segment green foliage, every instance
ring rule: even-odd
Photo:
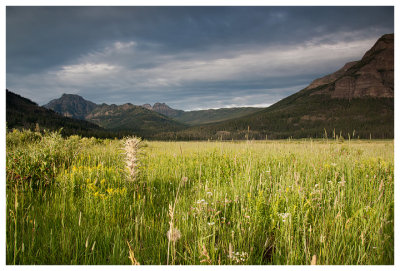
[[[122,140],[103,140],[74,136],[64,139],[58,134],[52,133],[34,136],[29,132],[23,136],[17,131],[7,135],[7,157],[7,189],[6,256],[7,264],[130,264],[130,249],[140,264],[167,264],[167,257],[176,264],[309,264],[313,255],[317,255],[317,264],[394,264],[394,182],[393,141],[330,140],[219,142],[145,142],[139,156],[140,174],[135,182],[128,181]],[[175,205],[173,226],[180,231],[180,235],[169,254],[167,232],[170,227],[169,205]],[[24,176],[33,176],[38,183],[49,181],[49,185],[40,185],[36,188],[20,185],[24,180],[14,178],[11,168]],[[51,165],[48,172],[39,168]],[[32,174],[32,168],[36,168],[36,175]]]

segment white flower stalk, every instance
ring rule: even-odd
[[[129,137],[131,138],[126,138],[124,142],[124,148],[126,156],[126,160],[125,158],[127,169],[129,174],[129,178],[132,182],[136,179],[138,171],[137,169],[138,165],[138,155],[139,145],[141,141],[141,139],[136,137]]]

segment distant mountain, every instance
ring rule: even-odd
[[[107,131],[95,124],[83,120],[79,120],[65,117],[51,110],[39,106],[30,100],[8,90],[6,90],[6,120],[7,128],[10,129],[16,128],[35,129],[37,123],[40,129],[57,130],[63,128],[62,133],[65,135],[69,135],[76,134],[84,136],[111,137],[117,136],[114,133]]]
[[[169,117],[177,121],[190,125],[198,125],[212,123],[230,119],[236,118],[250,114],[261,110],[261,108],[245,107],[229,108],[213,109],[190,111],[186,111],[174,109],[170,107],[164,103],[156,103],[152,106],[148,104],[141,105],[142,107],[155,111],[161,114]]]
[[[138,106],[128,103],[123,105],[106,105],[108,104],[97,105],[92,112],[85,116],[85,119],[89,121],[97,124],[102,127],[116,131],[130,131],[135,133],[140,136],[148,138],[152,138],[154,134],[164,132],[179,131],[187,126],[158,113],[140,106]]]
[[[85,116],[91,112],[97,105],[94,103],[86,100],[79,95],[69,94],[62,94],[61,98],[52,100],[47,104],[43,106],[46,108],[51,109],[65,116],[80,119],[85,119]]]
[[[207,139],[211,138],[238,139],[253,138],[257,139],[270,138],[287,138],[322,137],[326,134],[331,137],[334,133],[336,136],[368,138],[394,138],[394,34],[388,34],[381,37],[370,50],[366,52],[361,60],[349,63],[336,72],[313,81],[308,87],[288,97],[265,109],[247,116],[217,123],[193,127],[187,129],[171,136],[167,134],[159,135],[164,138],[193,139]]]

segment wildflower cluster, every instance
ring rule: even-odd
[[[237,264],[244,263],[248,260],[248,256],[249,256],[247,252],[238,252],[232,251],[228,256],[229,258]]]
[[[104,166],[104,165],[100,163],[92,166],[73,166],[69,171],[67,170],[64,171],[64,180],[67,181],[67,185],[72,185],[75,192],[79,192],[88,193],[93,196],[99,198],[104,199],[111,196],[124,196],[127,194],[127,190],[123,183],[124,175],[123,170],[116,168]]]

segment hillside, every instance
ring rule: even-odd
[[[213,109],[193,111],[184,111],[179,115],[173,118],[176,120],[193,126],[205,124],[218,122],[231,119],[237,118],[251,114],[262,110],[262,108],[248,107],[238,107],[236,108],[227,108]]]
[[[69,135],[76,134],[84,136],[109,137],[113,137],[117,135],[102,128],[97,125],[83,120],[79,120],[65,117],[51,110],[39,106],[30,100],[23,97],[8,90],[6,90],[6,120],[7,128],[10,129],[16,128],[17,129],[36,129],[36,122],[41,129],[56,130],[62,128],[62,135]]]
[[[394,138],[394,34],[389,34],[381,37],[369,51],[358,61],[349,63],[335,73],[313,81],[308,87],[290,96],[263,110],[244,117],[222,122],[190,128],[175,134],[160,134],[161,138],[192,139],[239,139],[252,138],[256,139],[293,137],[295,138],[332,136],[337,135],[365,138]]]

